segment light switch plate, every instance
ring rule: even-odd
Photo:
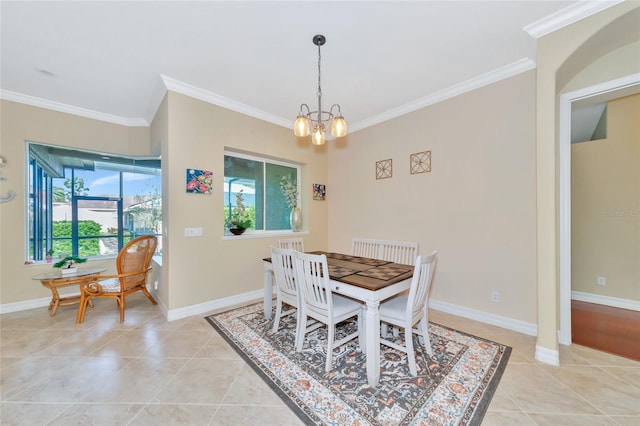
[[[189,228],[185,228],[184,231],[184,236],[187,237],[196,237],[201,236],[203,235],[203,231],[201,227],[193,227]]]

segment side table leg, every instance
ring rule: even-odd
[[[51,311],[50,312],[50,316],[55,316],[58,308],[59,306],[60,300],[59,296],[56,291],[52,289],[52,293],[53,291],[55,293],[54,298],[52,301]]]
[[[49,306],[50,316],[55,316],[56,313],[59,306],[60,301],[60,297],[55,285],[52,280],[43,280],[41,281],[44,286],[49,288],[52,293],[52,299]]]

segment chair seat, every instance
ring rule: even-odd
[[[341,317],[348,314],[361,309],[362,304],[354,300],[336,294],[332,294],[333,300],[333,312],[335,317]]]
[[[381,303],[379,309],[381,319],[386,319],[390,321],[397,322],[404,322],[406,319],[406,311],[408,300],[408,296],[399,296],[390,299]]]
[[[111,279],[107,279],[99,282],[102,287],[102,291],[106,293],[116,293],[120,292],[120,287],[119,280],[112,278]]]

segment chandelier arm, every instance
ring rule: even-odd
[[[334,107],[336,107],[338,111],[338,115],[341,115],[341,108],[339,104],[333,104],[330,109],[329,112],[330,116],[332,117],[334,116],[333,111]]]
[[[300,110],[299,115],[303,115],[303,114],[303,107],[306,108],[307,112],[304,115],[309,116],[310,116],[311,112],[309,106],[305,103],[304,103],[300,105]]]

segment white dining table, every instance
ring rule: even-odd
[[[380,302],[396,295],[410,288],[413,268],[407,265],[400,265],[387,262],[382,266],[404,268],[408,271],[400,276],[401,280],[391,280],[386,283],[382,280],[366,279],[366,277],[357,276],[332,278],[330,273],[330,283],[332,292],[346,296],[362,302],[366,305],[365,318],[365,330],[366,370],[369,387],[376,387],[380,378],[380,321],[379,308]],[[264,314],[267,319],[271,317],[272,311],[273,289],[273,267],[270,259],[264,259]],[[356,281],[350,283],[342,280]],[[339,255],[355,258],[355,256]],[[328,261],[333,260],[328,257]],[[329,265],[331,270],[331,261]]]

